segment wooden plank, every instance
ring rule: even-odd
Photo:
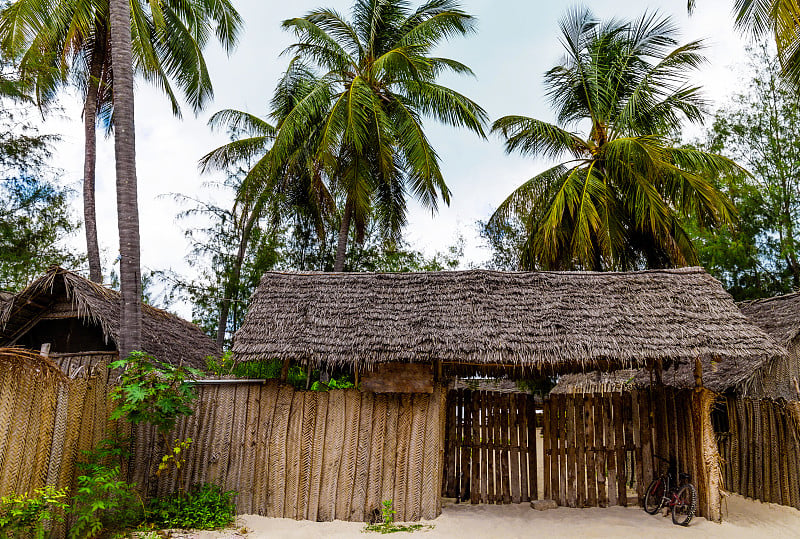
[[[538,464],[539,460],[538,451],[538,438],[536,405],[534,396],[522,395],[523,400],[526,404],[526,419],[528,451],[527,452],[527,464],[529,483],[529,490],[530,498],[534,500],[539,499],[539,483]]]
[[[360,522],[370,515],[365,514],[370,466],[370,445],[374,442],[373,427],[375,421],[373,414],[375,403],[375,394],[365,392],[360,394],[360,408],[355,461],[355,468],[352,498],[350,505],[348,520]],[[441,480],[437,475],[436,481]]]
[[[509,442],[510,446],[509,459],[510,485],[510,491],[511,503],[520,503],[522,500],[522,496],[520,456],[520,429],[521,419],[518,407],[518,402],[517,395],[512,394],[508,394],[506,398],[509,408]]]
[[[615,410],[614,415],[615,440],[617,469],[618,499],[618,505],[627,506],[627,469],[624,430],[626,420],[622,400],[622,393],[614,393],[612,399],[612,403]]]
[[[643,454],[643,446],[641,428],[641,420],[640,416],[641,410],[641,402],[639,390],[632,390],[631,395],[632,419],[632,438],[635,449],[634,452],[634,470],[637,495],[636,503],[643,506],[644,490],[646,486],[643,481],[643,466],[642,462]]]
[[[472,392],[469,404],[470,425],[469,438],[469,473],[470,503],[475,504],[480,503],[480,494],[479,461],[481,427],[480,422],[480,396],[479,392]]]
[[[499,489],[496,474],[496,463],[500,464],[496,459],[495,451],[496,435],[496,410],[494,404],[494,399],[490,393],[486,393],[484,397],[486,420],[487,424],[485,441],[486,447],[487,473],[487,495],[484,503],[494,504],[497,499],[496,493]]]
[[[447,397],[446,410],[446,425],[445,427],[446,445],[444,457],[444,465],[445,469],[442,488],[444,496],[453,498],[457,497],[456,488],[456,443],[455,439],[456,433],[456,402],[457,390],[448,391]]]
[[[608,502],[611,506],[618,505],[618,490],[616,453],[615,448],[616,444],[614,424],[615,420],[611,394],[604,395],[604,420],[605,442],[606,463],[608,471],[607,476]]]
[[[567,505],[572,508],[577,507],[576,472],[576,420],[575,397],[572,395],[566,395],[566,431],[567,453],[567,469],[566,473],[567,485]]]
[[[295,392],[291,386],[282,385],[279,390],[275,408],[275,415],[270,435],[269,470],[267,509],[267,516],[280,518],[284,518],[284,508],[287,470],[286,463],[287,438],[292,399]]]
[[[260,400],[261,386],[253,384],[246,387],[247,396],[244,446],[242,452],[243,467],[238,486],[239,493],[236,500],[237,508],[241,507],[243,511],[249,514],[255,514],[255,501],[254,483],[259,465],[259,461],[255,456],[257,445],[257,435],[260,419]],[[191,437],[195,439],[197,411],[190,418],[190,427]],[[189,449],[189,457],[193,458],[194,442]]]
[[[608,507],[608,501],[606,471],[605,432],[605,421],[604,394],[596,393],[594,396],[594,412],[595,416],[594,425],[595,434],[594,445],[596,449],[595,457],[596,481],[596,485],[598,496],[598,507]]]
[[[543,491],[544,499],[553,499],[553,495],[554,489],[551,482],[551,417],[550,413],[551,407],[551,400],[547,397],[543,403],[543,424],[542,428],[543,432]],[[534,470],[538,465],[538,461],[534,461]]]
[[[586,478],[586,419],[583,394],[576,394],[574,398],[575,406],[575,415],[576,421],[575,425],[576,445],[576,467],[577,507],[584,507],[587,505]]]
[[[532,478],[529,474],[529,459],[531,452],[531,444],[535,444],[535,438],[529,436],[528,416],[529,412],[527,395],[520,393],[515,396],[518,414],[519,428],[520,456],[520,498],[521,502],[526,502],[531,500],[530,489]]]
[[[489,450],[487,443],[488,427],[486,419],[487,399],[487,392],[481,391],[478,395],[478,407],[472,420],[478,422],[480,438],[474,451],[473,465],[478,467],[479,482],[475,486],[479,492],[478,497],[481,503],[487,503],[488,496],[487,457]]]
[[[595,400],[593,394],[585,394],[584,399],[585,422],[586,430],[585,434],[586,456],[586,470],[587,506],[594,507],[598,506],[597,491],[597,480],[596,459],[597,447],[595,441]]]
[[[429,363],[380,363],[372,370],[364,372],[359,386],[362,391],[381,393],[433,393],[434,385],[433,366]]]
[[[503,483],[502,496],[502,503],[507,504],[511,503],[510,473],[509,454],[509,430],[510,424],[508,399],[506,398],[507,394],[499,394],[498,401],[501,411],[500,434],[501,448],[500,452],[501,458],[501,470]]]
[[[455,404],[455,413],[456,417],[455,422],[454,464],[455,473],[454,484],[454,495],[457,503],[463,501],[462,494],[463,471],[462,462],[463,455],[462,451],[463,441],[463,423],[464,419],[463,390],[457,390],[453,393]]]
[[[328,392],[311,392],[311,397],[315,402],[316,413],[314,419],[314,426],[310,469],[309,474],[309,490],[305,519],[313,521],[322,520],[319,515],[320,501],[322,486],[322,478],[324,471],[324,455],[329,405],[329,397]]]
[[[471,410],[472,395],[470,390],[464,390],[460,393],[462,398],[461,405],[462,412],[461,431],[460,476],[461,484],[461,493],[459,497],[461,501],[469,500],[472,501],[471,497],[469,480],[470,478],[470,444],[472,443]]]
[[[557,437],[559,446],[558,454],[559,458],[558,463],[559,468],[558,472],[559,490],[559,505],[567,505],[567,483],[568,479],[567,470],[567,433],[566,396],[562,395],[556,396],[557,408]]]

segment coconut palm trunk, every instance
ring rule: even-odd
[[[134,102],[130,14],[130,3],[126,0],[110,0],[110,26],[113,73],[113,94],[115,121],[115,151],[118,225],[120,245],[120,273],[121,311],[118,349],[121,357],[126,357],[132,351],[140,348],[141,336],[141,303],[140,244],[135,151]]]
[[[86,232],[87,250],[90,280],[99,283],[103,281],[97,233],[95,196],[96,142],[96,119],[102,72],[105,59],[98,46],[92,56],[89,81],[84,109],[84,120],[85,144],[83,197],[84,207],[84,220]],[[104,25],[97,25],[97,32],[96,39],[107,39]]]
[[[338,240],[334,268],[334,272],[343,272],[346,254],[350,224],[352,213],[352,202],[349,195],[345,205],[345,206],[338,235]]]

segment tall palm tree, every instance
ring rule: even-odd
[[[702,121],[702,102],[698,88],[688,85],[687,74],[703,63],[702,43],[696,41],[678,46],[675,27],[670,20],[650,13],[633,22],[612,21],[600,24],[588,10],[574,10],[560,23],[566,57],[544,75],[549,98],[556,110],[559,125],[521,116],[505,116],[494,123],[493,130],[506,138],[506,151],[554,159],[568,154],[570,159],[535,176],[516,189],[499,207],[491,219],[500,225],[513,216],[522,218],[528,233],[521,259],[524,267],[555,269],[578,268],[599,270],[682,265],[696,263],[695,249],[681,222],[688,215],[706,227],[731,222],[736,213],[730,201],[713,187],[707,175],[742,172],[736,164],[721,156],[673,146],[670,139],[684,119]],[[584,137],[570,129],[584,126],[590,130]]]
[[[141,295],[140,244],[135,147],[133,65],[130,4],[128,0],[109,0],[111,52],[111,57],[114,68],[113,77],[113,94],[115,121],[115,156],[118,226],[120,246],[120,282],[121,302],[119,340],[118,346],[120,357],[127,357],[131,352],[140,348],[141,340]]]
[[[18,58],[22,76],[32,79],[39,104],[46,104],[69,79],[78,85],[84,97],[84,125],[85,145],[83,194],[87,247],[91,279],[100,282],[102,278],[96,227],[95,194],[96,128],[99,119],[109,129],[112,124],[113,101],[112,60],[109,36],[109,5],[107,1],[84,0],[15,0],[0,13],[0,42],[4,50]],[[235,44],[242,21],[229,0],[203,0],[187,3],[174,0],[151,1],[131,0],[131,20],[132,52],[137,73],[162,88],[170,100],[175,114],[180,116],[180,107],[172,84],[177,84],[196,113],[213,95],[211,80],[201,52],[212,32],[222,44],[229,52]]]
[[[271,146],[276,134],[296,105],[314,89],[316,81],[314,74],[300,62],[292,62],[277,87],[271,103],[271,119],[276,122],[277,128],[259,117],[242,111],[227,109],[214,114],[208,123],[214,129],[226,129],[238,138],[208,153],[200,161],[201,171],[226,170],[233,166],[250,165],[237,196],[235,212],[240,224],[239,246],[232,264],[231,274],[224,288],[220,308],[216,343],[222,346],[225,340],[231,303],[237,299],[233,296],[239,289],[241,270],[254,226],[266,213],[276,225],[284,214],[302,209],[315,220],[319,236],[323,234],[322,223],[325,215],[333,211],[333,198],[323,180],[323,171],[315,162],[312,150],[319,136],[323,119],[319,116],[308,122],[295,147],[285,155],[279,165],[273,167]]]
[[[302,17],[283,21],[283,27],[294,32],[298,41],[287,49],[294,57],[320,71],[309,94],[293,108],[278,131],[271,150],[274,166],[279,166],[298,146],[310,124],[322,118],[314,149],[315,159],[330,178],[332,191],[340,194],[344,201],[334,270],[343,271],[348,238],[352,224],[360,238],[370,215],[375,215],[386,237],[396,240],[406,221],[406,196],[409,192],[432,211],[436,211],[439,198],[449,204],[450,193],[440,169],[438,156],[425,135],[422,119],[428,117],[484,135],[485,111],[470,99],[436,82],[441,73],[471,74],[469,67],[452,59],[436,57],[431,53],[438,43],[451,37],[467,35],[474,30],[475,20],[453,0],[429,0],[414,10],[404,0],[355,0],[351,21],[331,9],[316,9]]]
[[[738,29],[757,38],[771,36],[775,41],[784,76],[796,86],[800,87],[800,3],[796,0],[734,0],[733,12],[735,24]],[[688,12],[692,13],[696,4],[696,0],[687,0]]]

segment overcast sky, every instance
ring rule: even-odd
[[[212,133],[205,124],[212,113],[224,108],[235,108],[264,116],[276,81],[289,60],[279,53],[292,42],[292,36],[280,28],[281,21],[324,5],[349,14],[350,0],[298,0],[277,2],[270,0],[233,0],[246,23],[238,47],[229,59],[218,47],[210,47],[205,54],[215,88],[215,99],[196,119],[187,108],[183,120],[174,119],[166,99],[145,82],[136,84],[136,137],[143,270],[171,269],[183,274],[189,271],[185,261],[188,247],[176,215],[180,208],[164,194],[174,192],[205,199],[219,195],[201,185],[210,178],[199,175],[196,162],[203,154],[227,141],[225,133]],[[460,60],[473,68],[476,78],[450,77],[445,82],[484,106],[492,120],[506,114],[520,114],[551,121],[554,117],[544,97],[542,74],[562,58],[558,22],[574,2],[533,0],[463,0],[464,9],[478,18],[478,34],[450,42],[443,46],[439,54]],[[547,163],[504,154],[499,138],[483,140],[473,134],[429,123],[429,135],[440,156],[445,178],[454,195],[450,207],[442,207],[436,216],[412,203],[406,237],[413,247],[431,254],[452,244],[459,233],[466,239],[466,262],[480,263],[489,257],[480,247],[475,221],[484,220],[513,189],[543,169]],[[634,1],[628,0],[593,0],[587,3],[599,18],[636,18],[648,9],[671,15],[682,30],[683,41],[701,38],[707,39],[709,64],[693,78],[712,102],[723,103],[741,80],[733,66],[743,61],[744,43],[732,29],[731,0],[701,0],[693,17],[687,17],[685,0]],[[113,139],[98,139],[97,196],[99,237],[106,271],[118,252],[114,182]],[[64,181],[80,191],[83,156],[83,140],[79,101],[74,95],[63,98],[64,113],[62,118],[48,120],[44,130],[61,134],[54,163],[64,171]],[[75,198],[76,213],[82,215],[80,198]]]

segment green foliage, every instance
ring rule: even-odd
[[[430,525],[416,524],[399,524],[395,523],[395,518],[396,512],[393,508],[393,504],[392,500],[386,500],[382,502],[381,514],[382,512],[382,522],[374,524],[369,524],[364,528],[363,532],[375,532],[385,534],[404,532],[412,532],[434,528]]]
[[[715,179],[721,189],[727,192],[738,208],[741,218],[738,227],[725,229],[719,235],[711,235],[699,230],[692,231],[699,244],[698,255],[701,262],[726,288],[738,300],[749,299],[786,293],[800,287],[800,177],[796,174],[800,164],[800,96],[780,83],[780,64],[764,43],[763,44],[749,51],[751,80],[742,86],[746,89],[735,94],[731,102],[718,111],[703,144],[710,150],[723,153],[745,165],[753,176],[739,174]]]
[[[47,535],[47,531],[53,523],[64,522],[64,513],[68,506],[66,499],[66,489],[58,490],[51,486],[46,487],[37,489],[30,495],[26,493],[20,495],[14,494],[0,498],[0,538],[5,539],[29,537],[36,539],[44,539]]]
[[[3,87],[17,81],[5,78],[6,64],[0,60],[0,289],[18,291],[51,265],[78,267],[84,260],[64,242],[81,227],[70,208],[73,192],[58,182],[59,173],[49,165],[51,158],[51,144],[57,138],[40,134],[34,126],[33,111],[28,103],[17,99],[3,98]]]
[[[236,514],[235,506],[233,499],[236,494],[230,491],[223,491],[219,486],[211,484],[203,484],[188,491],[185,495],[173,496],[151,500],[147,505],[146,514],[147,522],[160,528],[209,529],[221,528],[229,525],[234,521]]]
[[[201,372],[193,368],[176,366],[156,360],[150,356],[135,350],[127,358],[116,361],[109,366],[113,369],[124,368],[119,384],[111,390],[111,398],[116,406],[111,415],[111,419],[124,418],[133,424],[146,423],[156,426],[163,436],[173,428],[178,417],[182,415],[189,415],[193,412],[189,404],[198,396],[190,379],[202,376]]]
[[[492,234],[505,233],[504,226],[515,219],[523,223],[526,236],[519,261],[524,269],[566,269],[619,270],[681,266],[698,262],[695,248],[684,226],[684,219],[691,215],[700,227],[714,229],[734,221],[736,212],[730,200],[705,179],[710,174],[741,174],[741,168],[723,156],[674,146],[673,140],[683,120],[701,122],[703,101],[697,88],[690,85],[687,75],[703,63],[703,44],[697,40],[678,46],[676,26],[668,19],[649,12],[636,21],[598,21],[587,8],[575,8],[560,22],[566,57],[545,74],[545,86],[557,116],[557,125],[522,116],[506,116],[496,121],[492,129],[506,139],[506,151],[541,158],[565,160],[523,183],[499,207],[489,222],[495,224]],[[570,130],[587,127],[588,133],[578,134]]]
[[[217,376],[234,376],[238,378],[259,379],[276,379],[280,377],[283,366],[283,362],[279,360],[261,361],[252,361],[236,363],[231,360],[232,352],[227,352],[219,359],[211,357],[207,358],[207,368],[209,372]],[[330,389],[345,389],[354,387],[353,374],[348,372],[336,373],[326,382],[318,382],[320,373],[316,369],[311,372],[311,379],[315,380],[311,385],[309,389],[313,391],[326,391]],[[307,369],[294,363],[288,370],[286,382],[298,389],[306,389],[306,385],[309,379]]]
[[[163,456],[156,472],[157,475],[167,472],[174,467],[176,471],[180,471],[180,468],[184,465],[186,460],[185,458],[186,452],[193,441],[191,438],[187,438],[183,441],[175,440],[174,444],[170,451]]]
[[[70,510],[72,517],[72,526],[69,532],[70,539],[87,539],[96,537],[105,532],[124,529],[140,522],[142,517],[142,505],[132,485],[122,480],[120,464],[111,464],[115,460],[124,463],[129,456],[127,449],[128,443],[124,440],[107,439],[101,441],[94,449],[85,453],[86,460],[76,463],[81,474],[77,477],[77,486]]]

